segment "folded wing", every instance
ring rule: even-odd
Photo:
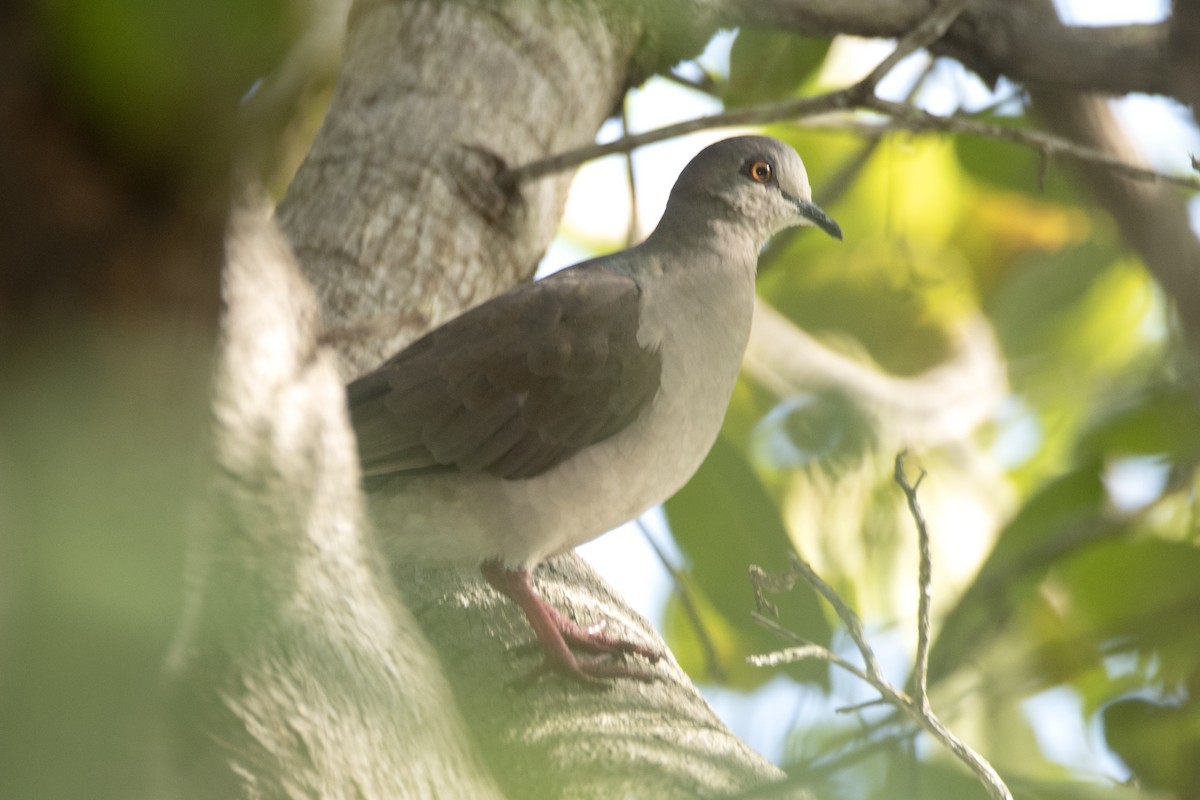
[[[612,436],[636,419],[658,392],[661,376],[661,353],[637,342],[641,296],[638,284],[626,274],[597,265],[581,265],[497,297],[438,328],[348,387],[350,409],[365,476],[437,470],[484,471],[505,479],[527,479],[543,473],[588,446]]]

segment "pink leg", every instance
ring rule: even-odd
[[[653,662],[660,657],[658,653],[645,647],[620,639],[602,634],[599,627],[586,629],[569,619],[539,596],[533,586],[529,572],[523,568],[509,568],[496,561],[486,561],[481,568],[482,575],[493,587],[508,597],[522,609],[544,650],[548,666],[558,669],[584,684],[595,685],[599,678],[627,677],[645,681],[653,680],[654,675],[602,659],[579,659],[570,649],[569,643],[596,653],[622,652],[640,655]]]

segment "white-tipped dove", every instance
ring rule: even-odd
[[[643,243],[621,252],[589,260],[499,296],[440,326],[347,388],[372,515],[389,558],[478,564],[488,582],[521,606],[553,666],[584,682],[619,676],[646,678],[650,675],[605,656],[616,651],[657,659],[652,650],[579,626],[541,598],[531,583],[530,570],[543,560],[588,541],[672,496],[695,473],[718,436],[749,336],[759,249],[772,234],[791,226],[814,225],[840,240],[840,227],[813,203],[805,168],[792,147],[770,137],[744,136],[720,141],[702,150],[680,174],[659,225]],[[576,656],[571,645],[602,655]]]

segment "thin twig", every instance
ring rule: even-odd
[[[804,559],[793,552],[790,556],[793,568],[832,606],[860,651],[869,674],[883,677],[883,672],[868,642],[864,627],[859,617],[828,583],[823,580]]]
[[[1031,148],[1046,158],[1065,156],[1075,160],[1105,167],[1126,177],[1138,180],[1160,181],[1200,191],[1200,177],[1173,175],[1128,163],[1103,152],[1042,131],[1014,128],[984,121],[961,115],[939,116],[908,104],[898,103],[871,96],[860,107],[884,114],[891,118],[890,127],[919,132],[933,131],[968,135],[1011,142]]]
[[[1020,102],[1023,107],[1028,105],[1026,95],[1026,91],[1024,87],[1017,87],[1012,91],[1005,95],[998,97],[988,104],[965,113],[965,115],[974,118],[979,118],[984,117],[1013,102]]]
[[[841,706],[834,708],[834,712],[838,714],[845,714],[858,713],[868,708],[872,708],[888,704],[884,698],[880,697],[846,706]]]
[[[640,229],[639,222],[637,193],[632,151],[624,153],[625,169],[628,193],[630,201],[630,215],[626,233],[626,247],[631,247],[639,238]],[[628,95],[621,105],[620,120],[623,134],[628,134]]]
[[[700,67],[702,77],[697,79],[690,78],[673,70],[662,74],[664,79],[686,88],[711,96],[719,95],[719,87],[716,81],[707,71]]]
[[[802,578],[834,608],[863,657],[866,672],[862,672],[856,667],[850,670],[875,686],[872,676],[882,676],[882,670],[875,657],[872,649],[867,642],[865,631],[856,613],[845,603],[831,586],[822,579],[802,557],[793,552],[789,554],[790,568],[779,575],[771,575],[755,564],[749,567],[749,577],[753,587],[758,611],[752,613],[753,619],[785,639],[806,647],[813,644],[791,632],[761,612],[765,609],[777,617],[777,608],[764,597],[766,592],[776,593],[790,591],[798,578]],[[836,659],[820,656],[841,665],[840,657]]]
[[[931,639],[932,555],[927,525],[917,499],[917,490],[927,473],[922,468],[914,484],[909,483],[904,467],[905,450],[896,455],[894,467],[894,479],[903,491],[918,533],[919,566],[918,579],[919,590],[918,611],[918,640],[914,671],[914,691],[916,703],[923,713],[931,713],[928,695],[928,673],[929,651]]]
[[[879,129],[866,137],[859,151],[851,157],[829,178],[823,183],[818,201],[823,208],[831,207],[851,186],[854,180],[866,166],[884,138],[885,130]],[[909,103],[914,101],[933,71],[937,61],[931,58],[905,94],[904,102]],[[789,229],[787,233],[795,233],[800,229]],[[772,243],[779,239],[778,235],[772,238]]]
[[[900,40],[892,54],[886,58],[865,78],[852,86],[812,98],[803,98],[782,102],[760,104],[686,121],[600,145],[592,145],[556,155],[502,172],[495,180],[503,187],[516,186],[539,177],[571,168],[590,160],[614,153],[628,152],[638,147],[696,131],[720,127],[777,122],[860,105],[865,98],[874,95],[875,86],[903,57],[939,39],[965,6],[965,0],[944,0],[928,19]]]
[[[643,146],[697,131],[723,127],[763,124],[850,108],[856,106],[851,87],[808,98],[799,98],[783,102],[759,104],[687,120],[657,129],[627,136],[612,142],[591,145],[568,151],[501,172],[495,180],[502,186],[510,187],[578,166],[585,162],[612,154],[628,152]]]
[[[919,585],[920,589],[917,662],[914,668],[916,698],[910,697],[886,679],[870,645],[859,618],[825,581],[798,555],[793,555],[790,571],[782,576],[768,576],[760,569],[756,570],[767,579],[755,580],[756,592],[790,585],[796,576],[802,577],[834,607],[863,657],[865,669],[861,669],[826,648],[804,640],[760,613],[751,614],[754,620],[799,646],[774,653],[752,656],[748,660],[752,665],[769,666],[805,659],[823,660],[845,669],[874,687],[884,700],[902,711],[948,749],[974,773],[994,800],[1013,800],[1009,790],[991,764],[962,741],[940,721],[929,705],[927,687],[927,671],[930,636],[931,574],[932,559],[926,523],[916,499],[916,493],[924,474],[910,485],[903,469],[904,452],[896,457],[894,477],[905,493],[919,533],[920,543]],[[751,576],[753,581],[757,571],[752,567]]]
[[[802,639],[796,636],[773,620],[756,612],[751,615],[756,622],[783,637],[797,642],[797,646],[780,651],[747,657],[747,662],[755,666],[766,667],[812,659],[828,661],[855,675],[865,682],[875,687],[885,697],[889,691],[883,686],[879,685],[873,675],[825,647]]]

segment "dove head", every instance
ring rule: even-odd
[[[698,222],[719,228],[723,223],[748,234],[760,245],[779,230],[800,225],[813,225],[839,240],[843,237],[840,227],[811,200],[811,190],[804,166],[793,148],[776,139],[759,136],[740,136],[716,142],[698,153],[681,173],[672,191],[663,220],[669,226],[694,229]]]

